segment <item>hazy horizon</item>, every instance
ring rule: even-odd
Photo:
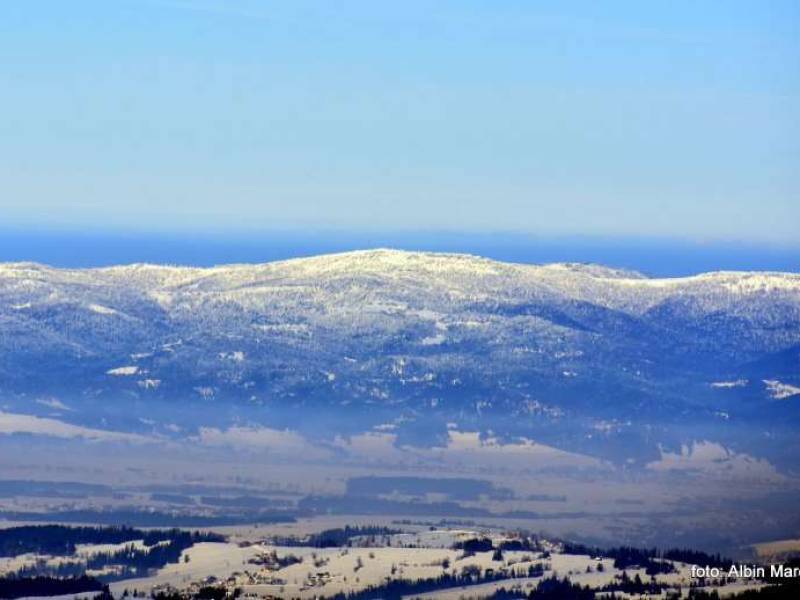
[[[441,231],[372,232],[325,230],[269,230],[261,233],[217,234],[207,232],[195,234],[133,231],[85,231],[65,230],[35,231],[8,228],[0,231],[0,262],[37,262],[63,268],[86,268],[137,263],[173,264],[191,266],[211,266],[236,263],[257,263],[341,252],[379,248],[473,254],[505,262],[534,263],[568,262],[593,263],[634,270],[653,276],[683,276],[712,271],[800,271],[800,248],[784,245],[751,244],[719,241],[707,242],[666,238],[579,236],[536,236],[505,232],[491,233]]]

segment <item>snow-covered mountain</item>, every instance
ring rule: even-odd
[[[595,423],[621,423],[626,419],[673,420],[691,413],[716,418],[760,414],[765,405],[782,419],[795,417],[800,397],[787,393],[800,383],[800,274],[721,272],[674,279],[651,279],[637,273],[594,265],[570,264],[528,265],[503,263],[468,255],[373,250],[261,264],[195,268],[140,264],[98,269],[58,269],[31,263],[0,264],[0,389],[7,398],[103,399],[109,402],[160,400],[247,404],[251,406],[378,406],[457,414],[494,414],[523,419],[557,419],[569,414],[592,417]]]
[[[666,371],[708,372],[715,379],[740,375],[754,363],[800,346],[800,275],[777,273],[713,273],[678,279],[648,279],[639,274],[591,265],[555,264],[542,266],[505,264],[471,256],[374,250],[255,265],[236,265],[205,269],[142,265],[82,270],[61,270],[34,264],[0,265],[0,350],[5,358],[0,375],[3,386],[49,384],[48,371],[75,370],[79,386],[118,386],[122,380],[145,393],[231,393],[238,389],[254,400],[276,399],[300,382],[316,386],[308,396],[338,396],[388,402],[405,400],[402,388],[458,389],[456,379],[526,376],[584,380],[602,375],[646,381]],[[193,392],[178,386],[188,377]],[[790,375],[782,365],[772,376]],[[291,397],[303,400],[298,389]]]

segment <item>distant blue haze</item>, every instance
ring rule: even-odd
[[[700,243],[671,239],[572,237],[540,237],[503,233],[418,233],[298,230],[265,231],[258,235],[243,235],[112,233],[61,231],[33,231],[0,229],[0,261],[35,261],[61,267],[90,267],[143,262],[206,266],[243,262],[256,263],[335,252],[382,247],[402,249],[470,253],[504,261],[528,263],[564,262],[590,262],[631,269],[655,276],[677,276],[717,270],[765,270],[800,272],[800,250],[790,247],[724,243]]]

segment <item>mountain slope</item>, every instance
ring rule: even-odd
[[[546,429],[551,437],[619,428],[621,423],[717,422],[720,416],[747,429],[754,420],[797,423],[796,397],[775,397],[775,385],[800,386],[800,275],[784,273],[711,273],[676,279],[651,279],[635,273],[593,265],[564,264],[540,265],[505,264],[474,256],[373,250],[254,265],[231,265],[207,269],[146,265],[81,270],[57,269],[31,263],[0,264],[0,391],[18,407],[51,396],[68,403],[89,401],[122,415],[128,405],[158,401],[252,407],[343,406],[488,419],[509,419],[509,430],[531,430],[558,421],[561,429]]]

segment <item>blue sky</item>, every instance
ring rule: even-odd
[[[349,2],[172,0],[28,1],[4,4],[0,27],[0,111],[0,220],[16,228],[241,233],[308,227],[343,231],[506,231],[547,236],[646,236],[798,246],[800,215],[800,7],[797,2],[608,2],[457,1]]]

